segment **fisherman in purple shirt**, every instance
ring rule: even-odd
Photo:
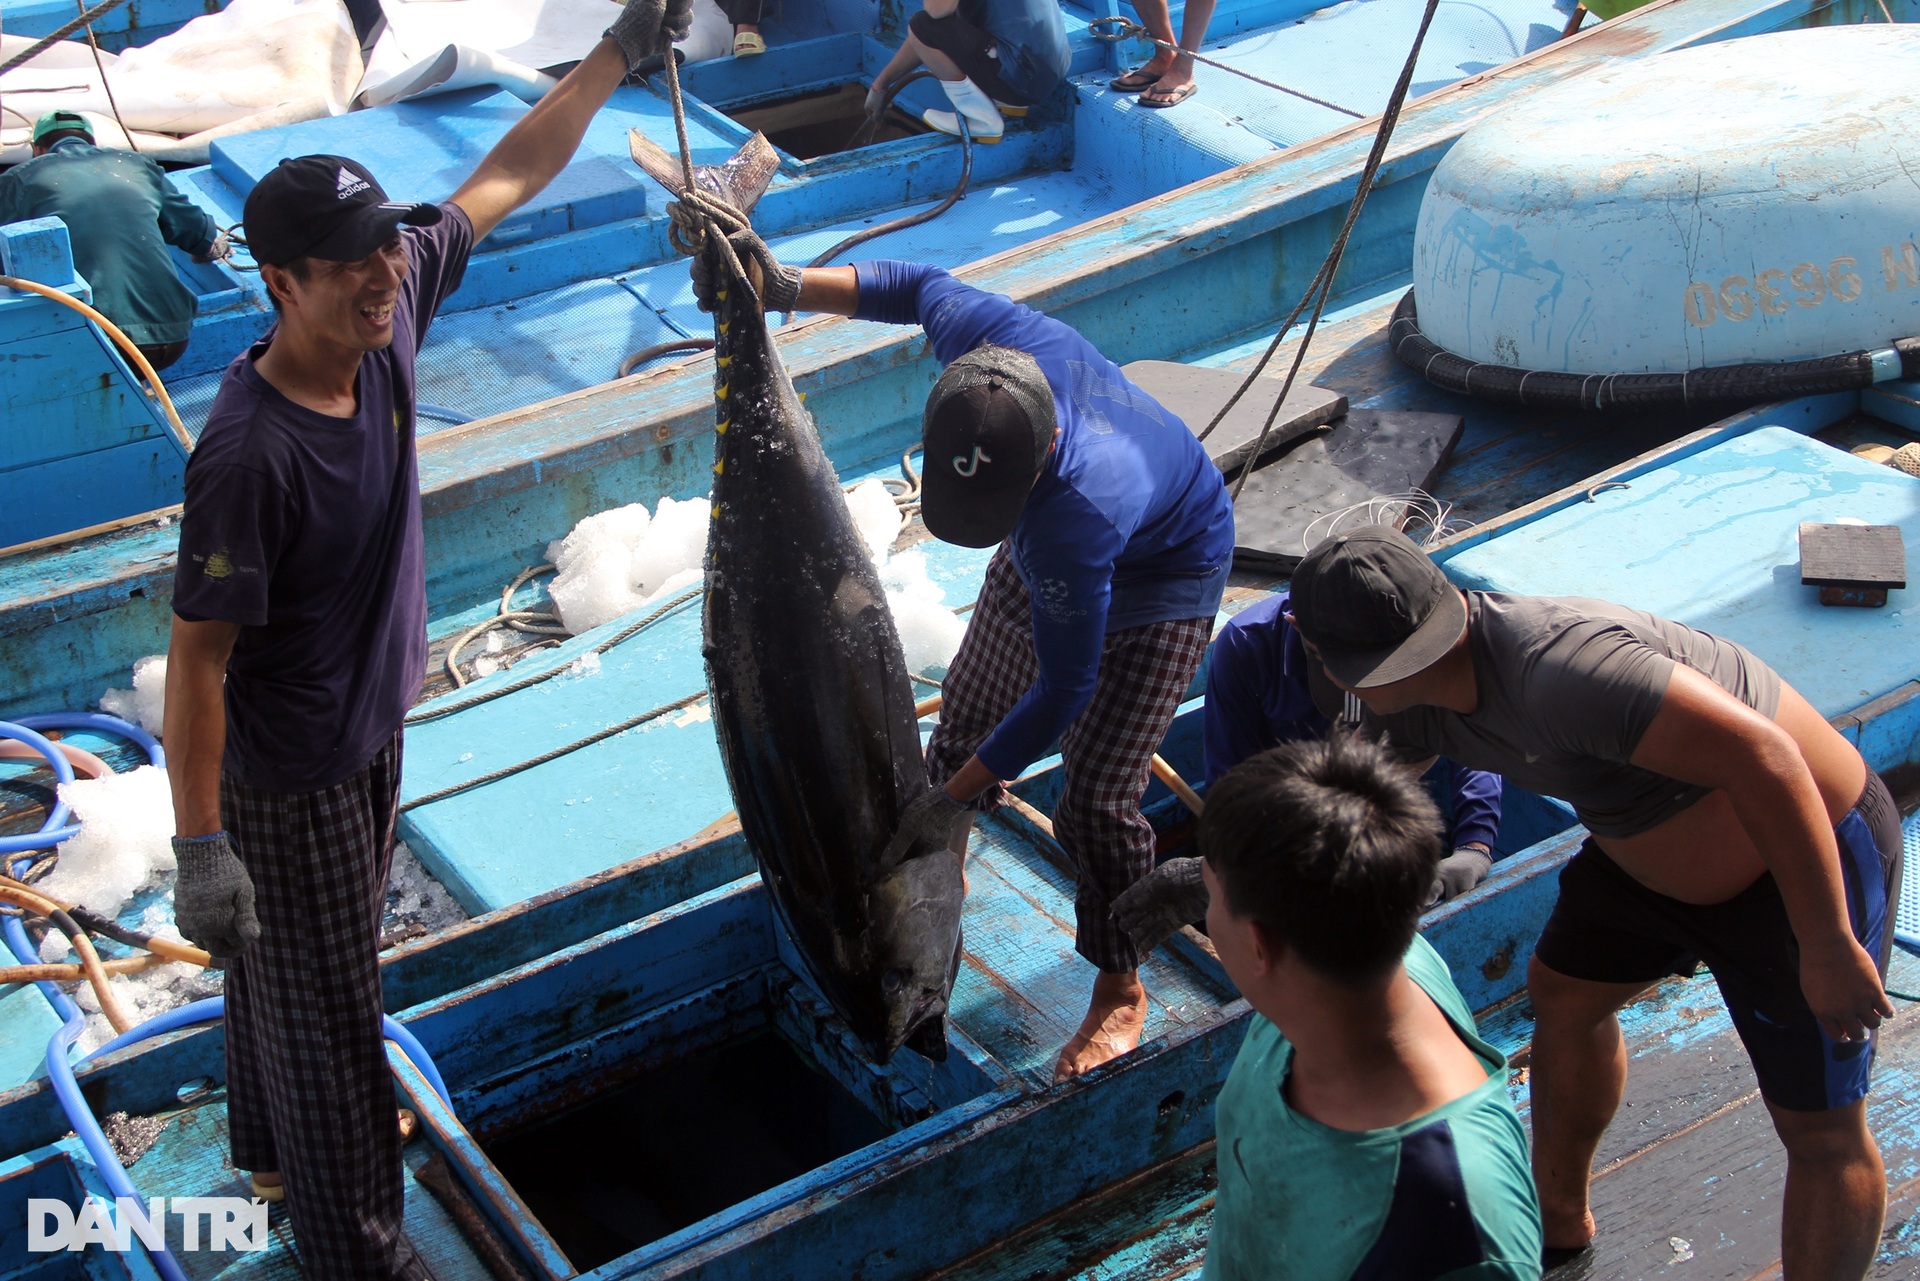
[[[1059,744],[1066,779],[1053,818],[1057,838],[1077,867],[1076,949],[1097,968],[1088,1014],[1055,1062],[1054,1079],[1066,1080],[1135,1048],[1148,1005],[1137,974],[1140,951],[1109,914],[1112,901],[1153,867],[1154,833],[1139,809],[1154,754],[1199,668],[1232,561],[1232,509],[1220,473],[1187,427],[1070,327],[999,295],[969,287],[939,268],[890,260],[814,270],[783,266],[751,232],[734,237],[770,311],[806,310],[923,327],[943,371],[924,413],[923,520],[934,537],[963,546],[996,547],[962,644],[946,675],[939,724],[928,747],[930,791],[906,807],[895,842],[942,841],[963,857],[973,812],[999,803],[1003,785]],[[694,288],[704,307],[713,300],[703,258],[695,258]]]
[[[1245,759],[1288,741],[1325,737],[1337,721],[1357,722],[1358,716],[1342,717],[1342,692],[1325,680],[1317,663],[1311,662],[1290,619],[1290,597],[1283,592],[1247,607],[1222,628],[1214,640],[1208,670],[1203,725],[1206,777],[1209,785]],[[1429,768],[1428,781],[1448,821],[1449,855],[1440,862],[1428,907],[1470,891],[1489,873],[1501,818],[1503,781],[1497,773],[1465,768],[1441,757]]]
[[[303,1273],[330,1281],[428,1276],[402,1231],[401,1143],[382,1037],[379,928],[396,822],[403,718],[419,692],[426,665],[426,609],[415,433],[415,354],[436,312],[461,281],[472,247],[567,165],[593,116],[636,64],[686,33],[691,0],[629,0],[604,40],[510,130],[444,204],[390,203],[370,171],[343,156],[286,159],[251,190],[243,213],[249,244],[278,317],[274,328],[229,365],[186,473],[164,719],[177,831],[176,925],[225,968],[228,1117],[232,1166],[250,1173],[255,1196],[288,1203]]]

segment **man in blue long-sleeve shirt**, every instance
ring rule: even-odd
[[[1138,809],[1154,753],[1198,670],[1232,561],[1232,509],[1219,472],[1182,421],[1143,392],[1072,328],[998,295],[971,288],[936,267],[887,261],[805,271],[776,263],[762,241],[748,233],[734,242],[757,265],[763,303],[770,309],[820,311],[924,328],[944,372],[929,398],[924,419],[923,519],[934,537],[969,547],[1000,546],[987,570],[965,638],[946,676],[940,721],[927,750],[932,789],[904,811],[898,843],[931,837],[964,854],[969,812],[998,803],[1002,786],[1059,743],[1066,781],[1053,817],[1056,835],[1077,868],[1076,949],[1098,968],[1087,1017],[1059,1055],[1054,1076],[1063,1081],[1135,1047],[1147,1012],[1134,941],[1110,918],[1110,902],[1153,867],[1153,831]],[[712,298],[698,258],[694,289],[706,306]]]
[[[1337,711],[1341,691],[1320,679],[1288,617],[1290,597],[1280,593],[1247,608],[1223,627],[1214,642],[1208,672],[1203,725],[1207,781],[1213,782],[1247,758],[1285,742],[1326,736],[1336,718],[1317,704],[1311,682],[1321,683],[1320,697]],[[1429,773],[1429,782],[1448,799],[1450,855],[1441,861],[1430,904],[1452,898],[1476,886],[1488,873],[1500,822],[1503,784],[1499,774],[1466,768],[1440,758]]]

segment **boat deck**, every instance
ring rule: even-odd
[[[1203,64],[1200,93],[1176,111],[1153,111],[1106,87],[1112,69],[1083,70],[1073,79],[1071,120],[1014,122],[1000,145],[976,148],[974,184],[965,199],[938,219],[868,242],[847,259],[886,255],[959,267],[1317,136],[1382,108],[1423,6],[1418,0],[1348,0],[1301,16],[1296,4],[1246,5],[1224,15],[1206,52],[1227,64],[1341,105],[1348,115]],[[665,147],[674,141],[664,84],[618,89],[558,186],[575,188],[564,201],[551,192],[488,244],[419,354],[420,431],[501,413],[613,380],[625,357],[656,344],[711,334],[711,322],[692,303],[684,261],[667,249],[659,225],[667,195],[631,170],[625,133],[635,127]],[[211,168],[184,172],[174,180],[225,223],[235,217],[246,185],[273,157],[308,150],[353,154],[381,173],[395,198],[440,199],[524,106],[498,91],[473,91],[269,131],[222,143]],[[807,262],[845,237],[943,197],[959,173],[958,147],[928,138],[913,166],[864,175],[830,157],[790,166],[756,218],[784,261]],[[802,22],[770,33],[771,50],[745,70],[724,62],[688,66],[689,136],[700,163],[725,158],[740,132],[725,115],[832,81],[870,78],[886,51],[880,42]],[[1566,18],[1558,0],[1442,4],[1417,71],[1416,96],[1504,63],[1557,38]],[[191,432],[200,430],[226,361],[264,326],[255,277],[200,266],[191,270],[205,297],[191,349],[165,379]],[[542,263],[560,235],[600,242],[600,260],[622,266],[605,274]],[[1106,58],[1084,35],[1087,15],[1069,6],[1078,69]],[[518,285],[496,282],[488,257],[517,256],[529,264]],[[942,104],[937,92],[920,83],[900,99],[912,111]],[[539,280],[558,274],[566,283],[542,289]]]

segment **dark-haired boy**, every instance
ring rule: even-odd
[[[1256,1013],[1217,1105],[1218,1196],[1205,1268],[1205,1281],[1292,1277],[1329,1281],[1515,1281],[1540,1277],[1541,1228],[1524,1133],[1507,1093],[1505,1057],[1478,1037],[1470,1011],[1438,954],[1414,930],[1441,854],[1441,818],[1422,785],[1373,745],[1341,734],[1325,741],[1298,741],[1251,758],[1214,784],[1199,831],[1209,933],[1226,970]]]

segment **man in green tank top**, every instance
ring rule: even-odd
[[[1524,1133],[1508,1095],[1506,1058],[1478,1036],[1472,1015],[1439,955],[1414,930],[1441,855],[1444,824],[1424,786],[1374,745],[1339,734],[1331,739],[1295,741],[1244,761],[1213,785],[1199,831],[1210,935],[1224,967],[1256,1012],[1217,1105],[1218,1192],[1204,1281],[1259,1281],[1281,1277],[1336,1281],[1532,1281],[1541,1274],[1541,1230]]]

